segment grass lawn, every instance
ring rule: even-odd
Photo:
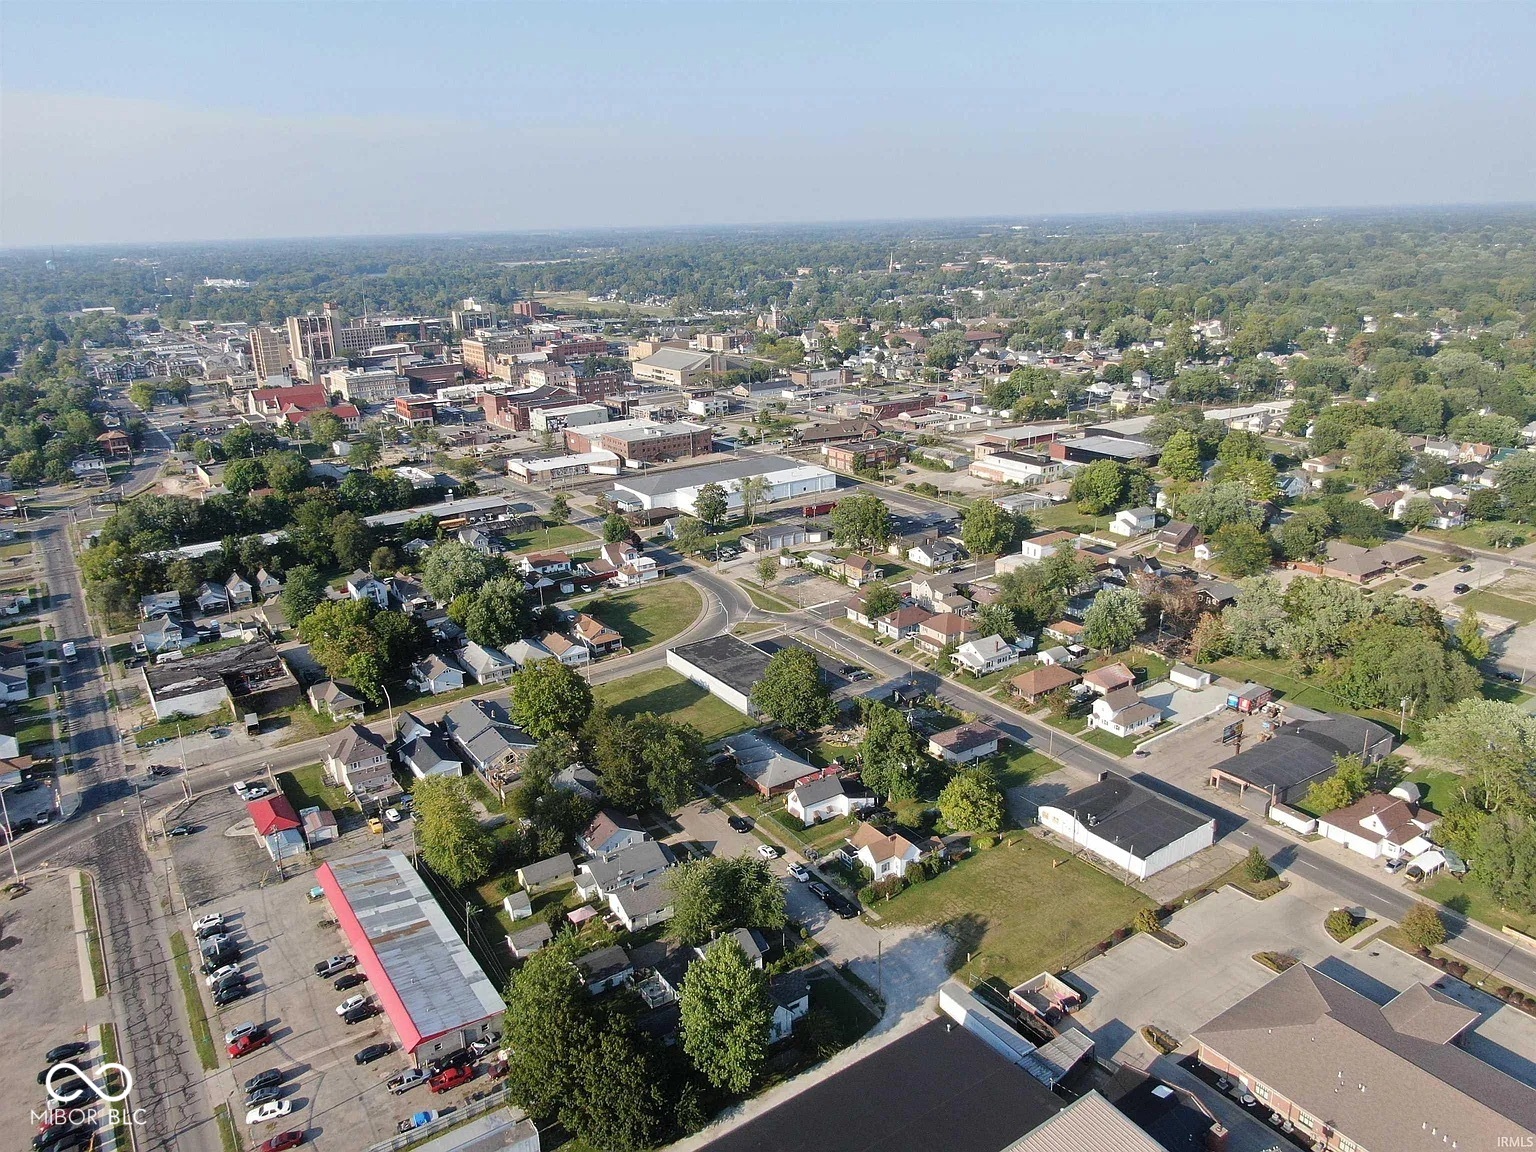
[[[1111,516],[1094,517],[1080,512],[1074,503],[1068,502],[1045,509],[1030,511],[1029,518],[1037,531],[1053,531],[1058,530],[1082,532],[1093,532],[1106,529],[1112,520]]]
[[[347,726],[349,721],[332,719],[311,709],[305,700],[301,700],[290,707],[262,717],[263,729],[267,731],[281,730],[285,733],[281,743],[285,744],[297,742],[331,734]],[[401,701],[401,707],[409,707],[409,702]]]
[[[636,588],[613,594],[601,594],[582,603],[579,607],[620,633],[627,649],[639,650],[668,641],[686,629],[697,616],[702,606],[700,594],[691,584],[680,580],[659,580]]]
[[[848,989],[842,982],[834,977],[822,975],[810,979],[811,1004],[813,1008],[825,1009],[837,1024],[837,1041],[840,1047],[846,1047],[861,1038],[879,1021]]]
[[[234,718],[231,705],[224,705],[214,712],[205,715],[177,720],[160,721],[136,730],[134,734],[136,745],[141,748],[158,739],[168,738],[175,739],[178,735],[178,724],[182,735],[203,731],[217,726],[233,724]]]
[[[88,951],[92,980],[98,996],[107,994],[108,984],[100,930],[96,914],[96,906],[93,881],[89,875],[81,873],[83,916],[87,934]]]
[[[779,598],[774,596],[756,582],[739,578],[738,583],[747,594],[755,606],[761,610],[773,612],[790,612],[795,610],[794,606]]]
[[[995,975],[1013,984],[1043,971],[1056,971],[1131,922],[1138,910],[1151,905],[1140,893],[1056,847],[1030,836],[1019,836],[997,847],[976,854],[933,879],[918,884],[875,908],[882,917],[897,923],[938,925],[956,942],[950,968],[979,979]]]
[[[24,645],[38,642],[42,639],[41,626],[35,625],[16,628],[0,632],[0,641],[6,641]]]
[[[1419,887],[1421,895],[1498,931],[1505,925],[1509,925],[1524,933],[1536,935],[1536,916],[1503,908],[1483,884],[1468,877],[1456,878],[1442,872]]]
[[[1483,616],[1497,616],[1512,620],[1521,625],[1528,624],[1536,619],[1536,604],[1487,591],[1478,590],[1456,598],[1456,603],[1473,610]]]
[[[186,939],[179,930],[170,934],[173,960],[182,989],[193,1040],[201,1065],[206,1072],[217,1069],[218,1059],[198,982],[200,978],[191,957]]]
[[[591,543],[594,538],[588,531],[573,525],[560,525],[506,536],[506,544],[509,552],[515,553],[533,550],[541,551],[555,549],[570,545]]]
[[[629,715],[648,712],[664,715],[673,721],[691,723],[709,742],[753,726],[750,719],[670,669],[661,668],[593,687],[593,693],[597,700],[620,714]]]
[[[1398,712],[1352,706],[1328,690],[1319,677],[1302,675],[1292,661],[1276,659],[1251,659],[1228,657],[1204,665],[1214,674],[1239,681],[1253,680],[1272,688],[1278,696],[1290,702],[1320,711],[1350,713],[1372,720],[1398,733],[1400,718]],[[1417,734],[1419,728],[1410,721],[1405,738],[1411,742]]]
[[[1429,556],[1421,562],[1405,570],[1415,581],[1422,580],[1447,572],[1458,566],[1458,558],[1444,554],[1436,553]]]
[[[1419,768],[1409,773],[1403,778],[1418,785],[1421,791],[1421,802],[1438,814],[1444,814],[1449,804],[1458,796],[1465,778],[1456,773],[1442,770]]]
[[[277,780],[283,793],[297,811],[304,808],[317,806],[334,812],[347,807],[351,803],[344,789],[324,783],[323,766],[319,763],[277,774]]]
[[[1088,719],[1086,715],[1068,718],[1055,717],[1047,715],[1044,719],[1050,726],[1078,737],[1083,742],[1090,744],[1118,757],[1129,756],[1140,741],[1115,736],[1099,729],[1088,727]]]
[[[1044,754],[1011,743],[1006,750],[982,762],[984,766],[991,768],[1003,790],[1024,786],[1036,779],[1054,771],[1060,766]]]

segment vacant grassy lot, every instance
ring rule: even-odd
[[[1000,786],[1006,791],[1011,788],[1022,787],[1056,770],[1060,766],[1044,754],[1011,743],[1005,751],[983,761],[983,765],[991,769],[997,778]]]
[[[1516,599],[1493,592],[1480,590],[1456,598],[1457,603],[1484,616],[1496,616],[1511,620],[1523,625],[1536,620],[1536,605],[1522,599]]]
[[[571,545],[591,543],[594,538],[586,530],[570,525],[559,525],[506,536],[507,549],[513,553],[534,550],[549,550]]]
[[[668,641],[686,629],[697,616],[702,606],[700,594],[691,584],[675,579],[663,579],[631,590],[598,596],[583,603],[581,608],[620,633],[627,648],[637,650]]]
[[[1469,877],[1458,879],[1443,872],[1420,886],[1421,895],[1498,931],[1507,924],[1526,934],[1536,934],[1536,916],[1525,914],[1502,907],[1483,884]]]
[[[692,724],[709,741],[751,728],[750,719],[669,669],[657,669],[594,687],[592,692],[599,702],[624,715],[652,712],[676,721]]]
[[[336,812],[348,806],[350,802],[344,789],[324,783],[323,766],[318,763],[278,774],[277,779],[279,786],[296,811],[309,807],[317,807]]]
[[[1042,971],[1055,971],[1131,922],[1138,910],[1151,904],[1143,895],[1049,844],[1029,836],[1016,836],[1013,841],[975,855],[932,880],[921,883],[875,908],[882,917],[898,922],[939,926],[956,942],[950,968],[978,978],[997,976],[1014,984]]]

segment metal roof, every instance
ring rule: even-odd
[[[747,476],[766,475],[777,472],[801,470],[812,466],[778,455],[749,455],[738,458],[684,468],[658,471],[634,477],[627,477],[615,486],[635,493],[650,496],[711,483],[724,483]]]
[[[379,849],[322,864],[316,876],[406,1050],[413,1051],[425,1041],[499,1015],[505,1010],[502,998],[450,924],[446,915],[402,853]]]

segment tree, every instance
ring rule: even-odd
[[[559,939],[530,957],[514,975],[506,995],[507,1007],[503,1023],[503,1040],[508,1052],[507,1086],[512,1100],[530,1115],[544,1122],[556,1117],[573,1090],[576,1073],[585,1054],[583,1023],[590,1003],[574,962],[576,947],[574,941]]]
[[[770,486],[762,475],[753,475],[740,478],[737,482],[737,490],[742,500],[742,510],[750,524],[755,524],[756,511],[767,498],[770,492]]]
[[[495,840],[480,824],[473,810],[465,780],[434,775],[418,782],[414,791],[416,834],[423,859],[434,871],[457,888],[477,883],[489,874],[495,857]]]
[[[7,471],[15,484],[24,487],[36,486],[42,478],[44,469],[43,460],[39,453],[33,450],[25,450],[14,454],[7,466]]]
[[[1447,937],[1444,921],[1437,910],[1425,903],[1416,902],[1403,919],[1400,928],[1406,938],[1418,948],[1429,949],[1444,943]]]
[[[995,556],[1011,548],[1020,535],[1020,526],[1016,517],[991,500],[981,499],[972,503],[964,513],[961,533],[962,541],[972,556]]]
[[[1197,480],[1202,476],[1199,447],[1192,433],[1182,430],[1173,434],[1164,445],[1159,462],[1161,469],[1170,479]]]
[[[781,883],[762,859],[745,853],[736,857],[706,857],[687,860],[670,871],[664,881],[673,891],[675,912],[669,932],[685,945],[694,946],[741,927],[778,928],[786,922],[786,893]]]
[[[676,526],[674,542],[678,550],[686,554],[697,552],[707,532],[704,523],[697,518],[685,515],[679,517]]]
[[[603,538],[606,543],[613,543],[625,541],[631,533],[631,526],[624,516],[618,513],[611,513],[603,520]]]
[[[1464,656],[1474,665],[1482,663],[1491,653],[1491,644],[1482,633],[1480,619],[1475,610],[1469,609],[1465,610],[1455,629],[1455,639]]]
[[[1530,812],[1536,804],[1536,717],[1524,711],[1519,705],[1490,700],[1466,698],[1432,718],[1425,724],[1422,747],[1431,758],[1450,762],[1463,769],[1479,784],[1484,808],[1492,812]]]
[[[903,713],[877,701],[867,700],[862,703],[865,736],[860,746],[860,761],[863,782],[876,793],[890,800],[912,799],[918,795],[932,766],[924,753],[922,743],[913,731]]]
[[[1336,693],[1356,707],[1395,708],[1406,698],[1413,712],[1431,716],[1457,701],[1476,694],[1482,683],[1480,675],[1456,652],[1445,648],[1443,632],[1432,635],[1421,626],[1373,620],[1350,647],[1344,674],[1336,681]]]
[[[1094,461],[1078,472],[1071,482],[1070,493],[1080,511],[1090,515],[1100,515],[1119,508],[1126,502],[1126,468],[1116,461],[1106,459]]]
[[[1279,635],[1280,645],[1308,666],[1343,653],[1358,631],[1357,625],[1371,617],[1375,609],[1372,599],[1363,589],[1334,579],[1301,577],[1292,581],[1282,596],[1286,618]]]
[[[885,615],[900,608],[901,596],[886,580],[875,580],[866,585],[862,591],[865,614],[872,619]]]
[[[302,565],[288,571],[279,599],[284,614],[290,626],[297,626],[312,613],[318,604],[325,598],[327,584],[319,571],[312,566]]]
[[[558,525],[563,524],[569,519],[571,511],[568,499],[564,493],[559,493],[553,497],[547,519],[553,524]]]
[[[394,549],[385,544],[375,548],[369,556],[366,568],[377,576],[386,576],[394,574],[399,566],[398,557]]]
[[[1390,429],[1364,426],[1349,436],[1346,453],[1350,466],[1359,473],[1368,487],[1375,488],[1385,481],[1399,476],[1410,454],[1406,440],[1398,433]]]
[[[269,451],[260,457],[269,485],[279,492],[289,495],[302,491],[309,483],[310,476],[308,462],[296,451]]]
[[[1273,877],[1275,873],[1267,858],[1258,847],[1252,847],[1243,861],[1244,877],[1251,883],[1261,883]]]
[[[976,767],[961,772],[951,779],[938,796],[938,806],[941,816],[951,827],[962,831],[995,833],[1002,828],[1005,815],[1005,803],[996,779],[989,768]]]
[[[1097,594],[1083,617],[1083,639],[1089,647],[1107,651],[1126,650],[1145,626],[1142,595],[1132,588],[1107,588]]]
[[[755,569],[759,582],[765,586],[771,584],[777,576],[779,571],[779,562],[774,556],[765,555],[756,562]]]
[[[327,411],[317,411],[309,414],[307,420],[312,438],[318,443],[328,445],[334,442],[346,440],[346,428],[338,417]]]
[[[983,636],[998,636],[1005,640],[1012,641],[1018,637],[1018,627],[1013,609],[1001,601],[996,601],[983,607],[977,614],[977,631]]]
[[[734,1093],[746,1093],[761,1069],[767,1054],[767,1043],[772,1014],[768,994],[766,972],[751,965],[736,940],[728,937],[715,941],[702,956],[689,966],[678,995],[683,1049],[701,1073],[714,1085]]]
[[[884,548],[893,536],[890,512],[883,501],[873,494],[862,493],[842,498],[832,513],[833,537],[840,546],[868,549]]]
[[[1409,531],[1421,529],[1432,523],[1440,513],[1432,500],[1426,497],[1418,496],[1409,500],[1398,517],[1399,522]]]
[[[594,1021],[583,1030],[580,1058],[573,1071],[571,1089],[560,1108],[561,1122],[587,1144],[607,1152],[636,1152],[656,1146],[665,1134],[665,1085],[661,1066],[641,1036],[637,1035],[621,1013],[613,1012]]]
[[[694,515],[705,525],[712,530],[725,522],[728,514],[728,496],[723,486],[718,483],[712,482],[701,486],[694,500]]]
[[[529,608],[527,587],[518,577],[502,576],[488,581],[472,592],[465,593],[450,603],[448,616],[462,627],[470,640],[487,647],[499,648],[520,638],[525,634]]]
[[[500,562],[456,541],[447,541],[427,551],[422,573],[422,585],[430,596],[442,603],[450,603],[463,594],[471,592],[502,573],[502,566]]]
[[[354,512],[340,512],[332,522],[332,551],[340,565],[347,568],[360,569],[365,565],[374,546],[371,532],[361,518]]]
[[[1251,500],[1249,489],[1243,483],[1218,483],[1199,487],[1187,493],[1176,502],[1180,516],[1204,533],[1212,534],[1228,524],[1246,524],[1256,526],[1263,521],[1263,510]]]
[[[1331,515],[1325,508],[1315,506],[1299,509],[1286,519],[1279,529],[1277,535],[1281,552],[1285,559],[1295,561],[1307,561],[1319,558],[1326,540],[1335,532],[1336,526]]]
[[[1271,460],[1266,458],[1248,458],[1225,465],[1223,475],[1224,481],[1242,486],[1250,500],[1263,503],[1276,500],[1279,496],[1278,472]]]
[[[347,462],[356,469],[367,470],[371,469],[378,465],[381,457],[381,450],[377,440],[365,437],[353,443],[347,457]]]
[[[243,496],[247,494],[253,489],[267,486],[267,479],[265,470],[260,461],[248,458],[237,458],[229,462],[225,467],[223,479],[225,488],[236,495]]]
[[[1375,773],[1366,766],[1358,754],[1334,756],[1335,771],[1330,777],[1312,782],[1309,786],[1304,802],[1309,811],[1322,814],[1340,809],[1354,803],[1369,792],[1375,779]]]
[[[649,712],[628,719],[599,708],[592,712],[583,729],[584,740],[591,745],[593,765],[601,773],[604,796],[614,807],[631,812],[654,806],[668,811],[681,806],[694,796],[705,759],[702,736],[691,725],[675,722]]]
[[[780,649],[772,655],[762,677],[751,689],[750,700],[757,709],[783,726],[804,731],[813,730],[831,722],[836,717],[836,707],[823,680],[815,654],[808,648],[793,646]]]
[[[592,712],[593,698],[590,688],[580,675],[554,658],[530,662],[513,674],[509,682],[511,693],[509,712],[514,723],[523,728],[538,741],[560,732],[576,732]]]
[[[1273,558],[1271,546],[1267,537],[1251,524],[1241,523],[1227,525],[1218,530],[1212,540],[1212,550],[1215,563],[1226,574],[1234,576],[1257,576],[1268,570]]]

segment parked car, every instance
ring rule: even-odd
[[[301,1130],[290,1130],[276,1135],[263,1142],[259,1147],[259,1152],[285,1152],[302,1144],[306,1138],[306,1133]]]
[[[281,1083],[284,1073],[278,1068],[270,1068],[247,1079],[242,1086],[243,1090],[248,1094],[267,1087]]]
[[[381,1009],[377,1004],[370,1001],[348,1011],[342,1018],[344,1023],[350,1026],[363,1022],[380,1013]]]
[[[392,1044],[385,1042],[368,1045],[355,1054],[354,1059],[355,1064],[362,1066],[388,1055],[392,1048]]]
[[[367,824],[370,831],[376,835],[383,835],[384,831],[384,826],[381,820],[377,816],[373,816],[368,818]]]
[[[727,821],[729,827],[738,832],[745,833],[750,831],[752,826],[750,821],[743,817],[732,814]]]
[[[451,1109],[443,1110],[425,1110],[416,1112],[412,1116],[398,1122],[397,1129],[399,1133],[406,1133],[421,1128],[452,1111]]]
[[[1464,564],[1457,567],[1456,570],[1459,573],[1465,573],[1473,571],[1475,565],[1469,564]]]
[[[399,1095],[404,1093],[426,1081],[428,1077],[421,1069],[413,1068],[408,1068],[390,1078],[385,1084],[390,1094]]]
[[[1522,677],[1519,673],[1505,670],[1502,670],[1497,673],[1498,678],[1504,681],[1518,684],[1523,682]]]
[[[204,958],[199,971],[205,975],[209,975],[221,968],[240,960],[242,955],[241,950],[236,946],[231,945],[223,948],[204,951],[202,954]]]
[[[1399,871],[1406,865],[1406,858],[1389,858],[1385,863],[1385,869],[1390,873],[1394,874]]]
[[[271,1043],[271,1035],[264,1027],[257,1032],[249,1033],[228,1044],[227,1053],[231,1059],[238,1059]]]
[[[211,986],[215,994],[222,992],[234,987],[243,986],[247,983],[247,976],[237,968],[235,972],[227,973]]]
[[[402,819],[402,815],[398,809],[392,807],[385,810],[384,817],[389,823],[396,824],[400,823]]]
[[[76,1041],[63,1044],[50,1049],[45,1055],[45,1059],[50,1065],[65,1060],[71,1059],[89,1050],[90,1044]]]
[[[251,801],[263,798],[272,794],[272,789],[266,785],[262,784],[258,784],[250,788],[241,797],[247,801]]]
[[[205,978],[206,985],[210,988],[215,988],[225,979],[229,976],[240,972],[239,966],[235,964],[226,964],[207,974]]]
[[[174,766],[162,764],[151,764],[148,768],[148,772],[151,776],[160,777],[166,777],[174,775],[177,770]]]
[[[757,845],[757,853],[763,860],[772,860],[777,858],[780,854],[780,850],[774,845],[765,843]]]
[[[334,981],[333,986],[337,991],[343,991],[367,982],[367,976],[359,972],[349,972]]]
[[[328,978],[356,965],[356,957],[350,954],[342,954],[314,964],[314,970],[317,976]]]
[[[1423,591],[1428,586],[1423,583],[1415,583],[1410,587],[1410,591],[1415,592]]]
[[[270,1084],[247,1092],[245,1102],[246,1107],[252,1107],[281,1098],[283,1089],[280,1085]]]
[[[246,1115],[246,1124],[251,1125],[270,1122],[290,1114],[292,1110],[292,1102],[288,1100],[276,1100],[270,1101],[248,1111]]]
[[[368,996],[361,994],[356,994],[347,998],[336,1007],[335,1011],[338,1016],[344,1015],[348,1012],[368,1002]]]
[[[806,883],[810,881],[810,873],[801,865],[797,863],[790,865],[788,871],[789,875],[799,882]]]
[[[1465,583],[1458,583],[1453,586],[1453,593],[1457,595],[1461,595],[1469,593],[1471,589],[1469,585]]]
[[[237,1042],[241,1037],[259,1032],[262,1026],[250,1021],[236,1025],[224,1033],[224,1040],[226,1044]]]
[[[429,1078],[452,1067],[469,1063],[473,1058],[472,1054],[468,1048],[461,1048],[437,1058],[426,1065],[425,1070]]]
[[[214,1005],[221,1008],[237,1002],[249,995],[250,989],[245,983],[241,982],[215,992],[212,998]]]
[[[194,932],[199,939],[205,939],[211,936],[221,934],[226,922],[221,914],[212,914],[201,917],[193,923]]]
[[[168,829],[166,833],[168,837],[177,837],[191,835],[198,829],[195,826],[187,824],[179,824]]]
[[[465,1065],[460,1065],[446,1069],[431,1077],[428,1083],[429,1091],[436,1094],[448,1091],[473,1079],[475,1073],[473,1067]]]

